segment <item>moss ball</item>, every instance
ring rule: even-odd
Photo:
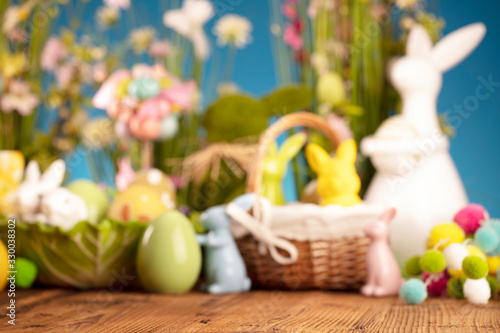
[[[416,305],[422,303],[428,296],[426,285],[420,280],[415,278],[411,278],[404,283],[400,289],[399,294],[400,298],[410,305]]]
[[[434,250],[429,250],[420,258],[420,266],[422,270],[428,273],[433,274],[438,273],[442,271],[446,268],[446,262],[444,256],[440,251]]]
[[[443,250],[448,244],[453,243],[462,243],[465,238],[465,234],[463,230],[460,226],[453,222],[448,222],[446,223],[442,223],[436,226],[431,230],[429,240],[428,238],[427,247],[430,249],[434,248],[440,242],[438,249]]]
[[[474,239],[476,244],[482,251],[486,253],[490,253],[494,251],[497,247],[500,241],[499,236],[494,228],[488,225],[484,225],[477,229],[474,235]]]
[[[500,239],[500,219],[491,219],[489,222],[489,226],[491,226],[496,232]],[[495,249],[488,254],[492,256],[496,256],[500,255],[500,241],[499,243]]]
[[[420,258],[419,256],[415,256],[410,259],[407,262],[405,266],[405,269],[408,275],[415,276],[419,276],[421,273],[422,275],[422,270],[420,266]]]
[[[470,256],[465,258],[462,265],[463,267],[463,272],[468,278],[477,280],[485,277],[488,273],[488,266],[486,262],[482,258],[475,256]]]
[[[448,294],[452,297],[456,299],[464,299],[463,289],[462,282],[457,278],[453,277],[448,280],[447,286]]]
[[[488,275],[486,278],[490,286],[491,292],[491,297],[494,298],[498,292],[499,290],[499,284],[495,277]]]

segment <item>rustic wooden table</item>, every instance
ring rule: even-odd
[[[0,316],[0,332],[13,330],[51,332],[204,332],[240,332],[244,331],[261,332],[275,331],[280,332],[401,332],[405,331],[426,332],[480,332],[500,332],[500,302],[498,298],[485,306],[473,306],[464,301],[441,298],[430,299],[420,306],[408,306],[395,297],[378,299],[364,297],[359,294],[315,291],[305,292],[256,291],[248,293],[218,296],[194,292],[183,295],[165,295],[126,291],[122,292],[100,291],[85,292],[57,289],[34,289],[16,292],[16,313],[15,328],[9,324],[6,315]],[[1,297],[1,308],[5,311],[8,298],[4,291]]]

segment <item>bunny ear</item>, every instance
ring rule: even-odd
[[[40,170],[38,163],[34,160],[33,160],[28,163],[28,164],[26,168],[25,175],[25,181],[31,183],[33,183],[38,182],[41,173]]]
[[[288,160],[292,159],[300,150],[306,142],[307,138],[306,134],[302,133],[298,133],[288,138],[283,144],[278,154],[279,158],[284,162],[288,162]]]
[[[40,179],[40,184],[43,188],[44,192],[58,188],[62,183],[64,179],[66,167],[64,160],[57,160],[53,162],[43,174]]]
[[[324,149],[315,143],[311,143],[306,146],[306,150],[305,152],[308,163],[313,170],[318,174],[325,164],[326,164],[330,161],[330,157]]]
[[[380,220],[386,222],[387,224],[390,223],[395,216],[397,212],[395,208],[393,207],[391,207],[384,212],[380,218]]]
[[[477,47],[484,37],[486,30],[486,26],[482,23],[474,23],[456,30],[442,38],[434,47],[431,53],[431,61],[442,73],[450,69],[459,63],[465,58]]]
[[[415,56],[419,56],[426,57],[430,55],[432,47],[432,41],[428,33],[425,28],[420,25],[415,25],[410,31],[407,41],[406,47],[406,51],[407,55]]]
[[[341,143],[337,149],[336,155],[336,159],[339,159],[344,161],[350,164],[354,164],[356,159],[357,151],[356,143],[354,139],[351,138],[346,140]]]

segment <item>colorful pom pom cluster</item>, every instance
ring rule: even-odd
[[[499,293],[500,273],[500,219],[491,219],[483,206],[471,203],[456,214],[453,222],[447,222],[436,225],[431,231],[427,243],[428,250],[421,256],[416,256],[407,261],[405,269],[407,274],[412,277],[404,283],[400,290],[399,295],[407,304],[414,305],[422,303],[429,295],[442,297],[447,295],[457,299],[465,299],[474,304],[487,304],[490,298],[495,297]]]

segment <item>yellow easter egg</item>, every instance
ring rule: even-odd
[[[148,187],[159,194],[164,205],[169,209],[175,209],[176,205],[176,191],[175,187],[173,183],[168,176],[161,171],[157,169],[152,169],[139,172],[134,180],[131,185],[137,184],[142,185]]]
[[[486,256],[483,251],[482,251],[476,246],[472,245],[468,245],[466,246],[469,251],[469,254],[472,256],[477,256],[481,258],[485,261],[486,261]]]
[[[0,240],[0,291],[4,289],[8,281],[7,280],[8,274],[7,272],[9,271],[8,266],[8,255],[7,248],[4,243]]]
[[[448,267],[448,272],[450,275],[450,276],[460,279],[462,275],[462,270],[453,270],[449,268]]]
[[[119,221],[126,222],[134,221],[149,222],[168,210],[162,201],[160,195],[149,187],[140,184],[136,184],[128,187],[125,191],[118,194],[111,204],[107,214],[109,218]]]
[[[498,271],[500,266],[500,257],[498,256],[492,257],[488,257],[487,255],[486,260],[486,261],[488,265],[489,273],[493,275],[497,274]]]
[[[465,238],[465,234],[463,230],[455,223],[451,222],[447,222],[436,225],[431,231],[427,244],[428,249],[432,249],[439,243],[438,250],[442,251],[448,244],[453,243],[462,243]]]

